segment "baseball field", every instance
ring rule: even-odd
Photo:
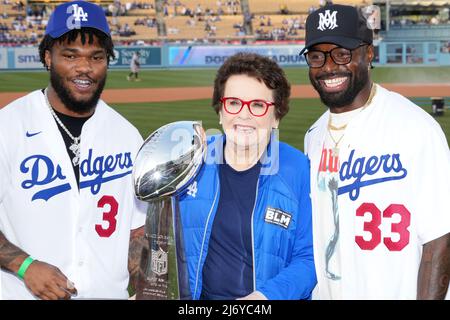
[[[140,73],[141,82],[130,82],[126,80],[127,70],[111,70],[108,75],[107,84],[102,98],[134,124],[145,138],[155,129],[169,122],[181,120],[202,120],[205,129],[215,128],[219,130],[218,118],[210,105],[210,99],[212,95],[212,86],[216,70],[212,69],[184,70],[145,70]],[[401,67],[397,68],[377,67],[372,72],[372,77],[374,81],[406,96],[431,114],[431,97],[444,97],[447,106],[450,106],[450,67]],[[310,125],[326,110],[309,84],[307,68],[285,68],[286,74],[292,85],[292,98],[288,115],[282,121],[280,127],[280,135],[282,140],[302,150],[304,134]],[[30,91],[45,87],[48,82],[48,74],[42,70],[31,72],[0,72],[0,108]],[[444,115],[435,117],[442,127],[447,137],[450,142],[450,109],[446,108]]]

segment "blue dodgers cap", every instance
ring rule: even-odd
[[[70,2],[64,3],[56,7],[50,17],[46,28],[45,35],[49,35],[53,38],[58,38],[74,29],[80,29],[86,27],[95,28],[103,32],[110,37],[110,31],[104,11],[100,6],[86,1],[72,1]]]

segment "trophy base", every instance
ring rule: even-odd
[[[153,201],[149,205],[146,224],[145,238],[147,241],[142,250],[140,266],[140,272],[136,287],[136,299],[141,300],[190,300],[192,299],[189,287],[189,282],[187,270],[187,264],[184,254],[184,250],[180,225],[180,217],[179,208],[177,202],[173,203],[171,198],[165,198]]]

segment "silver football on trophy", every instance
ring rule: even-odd
[[[133,177],[135,192],[138,199],[145,201],[149,201],[159,198],[173,195],[189,185],[200,169],[206,152],[206,135],[200,122],[194,121],[180,121],[165,125],[152,133],[145,141],[138,153],[133,168]]]

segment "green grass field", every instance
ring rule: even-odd
[[[144,139],[157,128],[172,121],[185,120],[202,120],[205,129],[219,129],[218,117],[210,106],[210,100],[201,100],[154,103],[140,103],[114,104],[113,106],[139,129]],[[111,71],[108,76],[107,88],[166,87],[205,86],[212,86],[216,70],[209,69],[207,70],[145,70],[140,73],[143,82],[129,82],[124,79],[129,71]],[[304,134],[310,125],[324,112],[325,108],[318,99],[292,99],[290,113],[282,121],[280,127],[280,136],[282,140],[302,150]],[[379,67],[372,71],[374,81],[381,83],[406,83],[410,82],[423,83],[450,83],[450,67],[428,67],[412,68],[408,67],[396,68],[383,68]],[[46,72],[0,72],[0,92],[17,91],[23,92],[45,87],[48,82],[48,76]],[[286,68],[286,74],[292,84],[303,84],[308,83],[307,68]],[[450,110],[447,110],[444,116],[435,118],[442,127],[450,142]],[[430,100],[426,98],[411,98],[414,102],[422,106],[427,112],[431,112]],[[447,105],[450,105],[450,98],[447,96]]]

